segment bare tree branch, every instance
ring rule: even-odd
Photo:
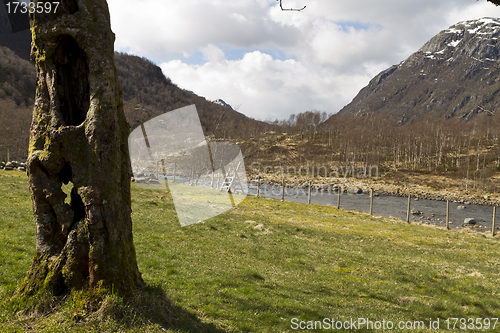
[[[305,6],[299,9],[295,8],[294,10],[294,8],[284,9],[282,4],[282,0],[275,0],[280,2],[280,7],[282,11],[301,11],[305,9],[307,7]]]

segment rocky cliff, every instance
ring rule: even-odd
[[[455,117],[469,119],[480,113],[489,114],[486,110],[494,111],[500,109],[500,62],[500,19],[484,18],[483,19],[461,22],[439,33],[426,43],[422,48],[400,63],[382,72],[370,81],[368,85],[360,91],[353,101],[341,110],[340,114],[363,116],[379,113],[388,115],[404,123],[426,115],[447,118]]]

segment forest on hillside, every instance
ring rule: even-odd
[[[500,120],[498,116],[483,115],[476,117],[469,121],[462,119],[437,119],[433,117],[427,117],[405,124],[381,115],[375,115],[368,117],[360,117],[345,115],[333,115],[326,122],[326,114],[318,111],[310,111],[292,116],[288,119],[274,122],[269,130],[258,139],[246,139],[243,144],[245,156],[248,161],[258,161],[263,164],[283,167],[313,165],[326,167],[327,171],[350,170],[349,176],[359,177],[358,170],[368,170],[375,166],[380,174],[400,172],[443,175],[464,180],[465,186],[493,192],[497,191],[494,177],[500,175]],[[325,167],[319,174],[325,177]]]

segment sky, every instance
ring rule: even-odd
[[[191,0],[108,0],[112,28],[116,36],[115,50],[148,58],[162,68],[163,73],[181,88],[191,91],[209,100],[222,99],[238,111],[252,118],[269,121],[287,119],[290,115],[312,110],[316,110],[330,114],[336,113],[349,104],[359,91],[377,74],[393,65],[398,64],[420,48],[427,41],[439,32],[460,21],[489,17],[500,17],[500,8],[484,0],[283,0],[283,8],[299,8],[307,6],[303,11],[281,11],[277,0],[215,0],[211,1]]]

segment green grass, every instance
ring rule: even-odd
[[[36,309],[29,312],[20,310],[34,306],[9,301],[13,291],[29,269],[34,251],[35,231],[26,176],[20,173],[0,171],[0,332],[163,332],[162,327],[169,332],[291,332],[291,318],[307,321],[331,318],[342,321],[363,317],[375,321],[424,321],[427,325],[430,318],[443,320],[449,317],[468,318],[500,318],[500,249],[499,240],[486,238],[480,234],[449,231],[415,225],[408,225],[399,220],[377,217],[320,206],[300,204],[262,198],[247,197],[237,208],[204,222],[180,228],[172,200],[166,191],[142,189],[132,184],[132,201],[135,243],[140,271],[148,286],[132,299],[124,300],[112,295],[105,298],[100,308],[83,311],[85,300],[78,294],[59,300],[47,299],[39,301]]]

